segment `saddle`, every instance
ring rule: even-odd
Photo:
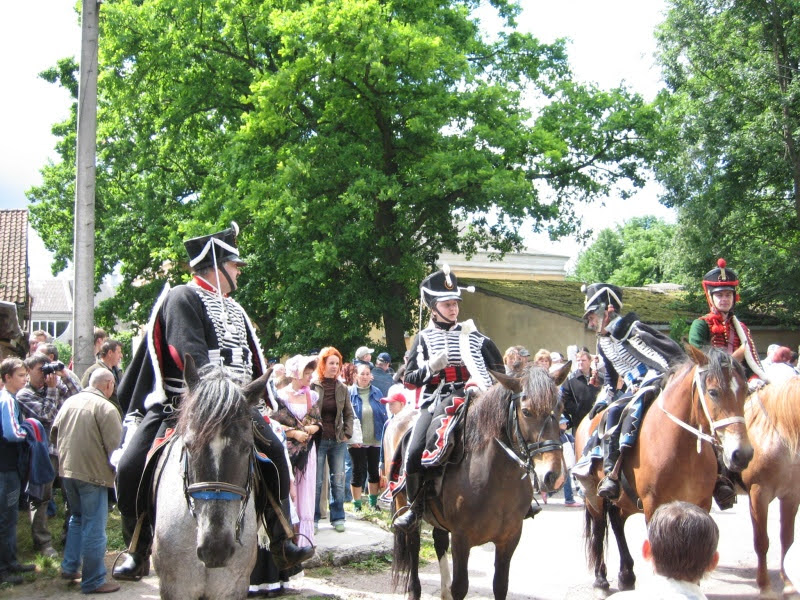
[[[167,449],[171,449],[174,442],[177,438],[174,428],[167,428],[163,436],[155,439],[147,455],[145,467],[140,479],[136,502],[136,509],[137,517],[145,513],[150,515],[151,523],[155,523],[155,508],[156,492],[165,461],[159,461]]]

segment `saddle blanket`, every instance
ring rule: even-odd
[[[421,463],[424,468],[431,468],[439,466],[445,463],[451,454],[459,438],[459,434],[466,414],[466,405],[464,397],[453,397],[451,402],[444,398],[433,416],[426,435],[426,445],[421,458]]]

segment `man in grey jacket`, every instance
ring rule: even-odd
[[[82,593],[100,593],[117,591],[120,585],[107,580],[104,559],[107,544],[106,529],[108,510],[107,488],[114,486],[114,470],[110,462],[111,453],[120,445],[122,433],[121,418],[118,411],[108,400],[115,388],[114,375],[104,367],[92,372],[88,389],[67,399],[59,411],[51,430],[52,440],[57,446],[59,454],[59,474],[62,478],[62,485],[70,506],[71,512],[63,560],[61,564],[62,577],[66,579],[81,579]]]

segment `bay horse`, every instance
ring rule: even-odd
[[[785,586],[783,592],[787,595],[795,591],[784,570],[784,560],[786,553],[793,543],[795,519],[800,501],[800,399],[800,377],[794,377],[781,384],[770,384],[750,395],[745,407],[745,415],[748,431],[755,450],[753,459],[740,476],[749,495],[751,520],[753,526],[754,548],[758,558],[757,581],[762,598],[777,597],[772,590],[768,574],[766,557],[769,546],[767,530],[767,520],[769,504],[776,496],[780,502],[781,576]]]
[[[224,600],[242,599],[247,597],[250,576],[257,557],[257,520],[252,488],[254,473],[254,446],[251,409],[263,394],[268,373],[241,389],[223,367],[208,365],[197,371],[193,359],[186,355],[184,377],[188,391],[181,402],[175,435],[159,460],[155,504],[156,516],[153,547],[153,562],[159,577],[161,598],[167,600],[197,600],[209,598]]]
[[[746,467],[753,455],[744,420],[744,403],[747,392],[747,384],[742,366],[725,352],[713,348],[706,353],[687,345],[688,360],[672,369],[662,391],[644,415],[637,444],[625,451],[620,478],[624,487],[619,499],[611,502],[597,496],[597,485],[604,476],[601,461],[594,461],[588,474],[575,473],[585,490],[585,532],[588,564],[595,574],[594,587],[598,596],[603,597],[609,593],[605,556],[607,524],[611,524],[620,554],[619,590],[633,589],[635,582],[632,557],[625,538],[624,525],[630,515],[643,512],[647,523],[658,506],[676,500],[690,502],[707,511],[711,508],[712,496],[717,477],[717,449],[721,452],[725,466],[736,473]],[[576,448],[584,448],[590,435],[598,426],[602,412],[591,420],[587,417],[581,424],[576,436]],[[626,490],[626,486],[638,497],[635,501]]]
[[[542,489],[549,492],[557,490],[565,481],[559,426],[562,406],[558,387],[569,374],[570,362],[552,376],[540,367],[532,367],[519,378],[491,372],[498,382],[485,392],[472,399],[467,411],[463,429],[463,453],[443,468],[440,493],[427,491],[423,518],[434,527],[433,537],[441,569],[447,567],[445,553],[452,537],[453,579],[449,591],[444,583],[446,576],[442,570],[442,598],[464,599],[468,590],[468,561],[471,548],[489,542],[495,543],[495,569],[493,588],[495,599],[503,600],[507,596],[510,562],[520,539],[523,521],[530,507],[533,494],[532,480]],[[393,583],[404,582],[408,597],[415,600],[420,599],[421,587],[418,573],[420,540],[420,531],[418,527],[408,533],[394,530]],[[399,496],[394,499],[396,508],[405,506],[405,499]]]

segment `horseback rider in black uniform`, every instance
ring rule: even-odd
[[[184,391],[183,360],[186,354],[191,355],[198,368],[210,363],[222,365],[244,385],[265,372],[265,360],[257,337],[245,310],[227,295],[234,290],[242,261],[236,246],[237,225],[233,222],[230,228],[213,234],[187,240],[185,244],[194,278],[191,282],[170,289],[168,284],[154,306],[146,334],[119,386],[118,397],[126,416],[124,420],[125,431],[118,461],[116,486],[125,542],[130,546],[125,562],[113,570],[114,579],[136,580],[149,571],[149,557],[152,533],[149,515],[144,514],[138,541],[134,548],[130,545],[137,522],[137,498],[148,452],[156,439],[164,437],[168,428],[173,427],[177,418],[175,412]],[[283,446],[257,409],[253,409],[256,445],[270,460],[272,465],[258,461],[266,482],[274,482],[277,469],[277,493],[282,511],[290,524],[289,507],[290,477]],[[267,506],[263,511],[271,541],[274,559],[280,568],[287,568],[310,558],[314,548],[298,548],[287,536],[276,511]]]
[[[414,500],[420,489],[422,472],[425,467],[437,464],[443,440],[436,438],[426,444],[429,427],[434,420],[439,424],[445,416],[445,409],[453,404],[455,397],[463,397],[466,384],[470,381],[484,391],[492,385],[489,369],[504,373],[502,355],[492,340],[478,331],[471,320],[459,323],[458,318],[461,293],[456,276],[445,263],[442,269],[426,277],[421,284],[421,302],[431,310],[431,319],[427,327],[418,333],[411,348],[404,378],[405,384],[422,389],[419,400],[420,415],[414,426],[405,461],[406,488],[410,504],[409,509],[394,521],[394,527],[407,531],[417,524],[420,516],[420,508]]]
[[[618,476],[621,465],[621,448],[632,447],[636,440],[638,431],[635,427],[623,432],[619,421],[625,407],[632,401],[638,401],[631,423],[638,423],[643,415],[644,409],[640,392],[658,393],[661,378],[670,367],[686,358],[686,354],[679,345],[666,335],[639,321],[634,312],[623,316],[619,314],[622,308],[622,291],[618,286],[602,283],[596,283],[582,289],[585,293],[584,321],[588,328],[597,332],[597,351],[606,366],[604,385],[588,418],[592,418],[599,412],[607,408],[605,434],[602,441],[604,478],[598,486],[598,496],[612,500],[617,499],[620,495]]]

